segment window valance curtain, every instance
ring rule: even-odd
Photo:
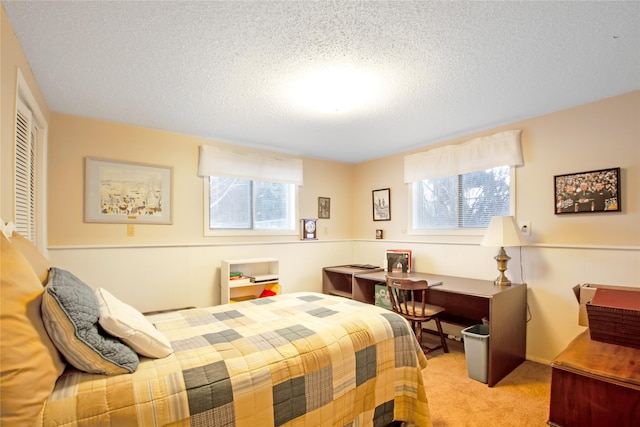
[[[198,172],[198,176],[216,176],[270,182],[290,183],[303,186],[303,163],[301,159],[289,158],[274,158],[252,153],[239,153],[225,150],[209,145],[201,145],[200,150]]]
[[[477,138],[460,144],[446,146],[410,155],[404,157],[404,182],[409,183],[421,180],[463,174],[485,170],[500,166],[522,166],[524,163],[521,146],[521,130],[510,130],[484,137]]]

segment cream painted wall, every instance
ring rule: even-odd
[[[51,117],[49,137],[49,201],[49,242],[50,246],[83,245],[202,244],[226,242],[241,243],[252,242],[297,241],[297,236],[254,238],[238,238],[204,237],[203,200],[204,179],[197,176],[198,152],[199,145],[207,144],[229,146],[211,140],[168,132],[54,113]],[[173,167],[173,225],[154,225],[137,224],[135,237],[127,237],[127,224],[100,224],[83,222],[83,174],[85,156],[169,166]],[[304,185],[299,188],[299,214],[304,218],[317,218],[317,197],[331,197],[331,218],[319,220],[319,238],[351,239],[351,217],[349,216],[352,174],[352,165],[304,158]],[[243,151],[242,147],[234,147],[236,151]]]
[[[0,126],[0,139],[1,143],[0,152],[0,217],[6,221],[14,219],[14,196],[13,192],[14,170],[14,153],[16,106],[16,86],[18,70],[20,70],[46,121],[49,121],[49,110],[46,102],[43,97],[3,7],[0,7]]]
[[[517,188],[516,211],[518,219],[532,221],[532,241],[536,243],[559,244],[634,246],[640,244],[640,169],[640,90],[630,93],[558,112],[518,122],[439,143],[429,147],[460,143],[478,137],[510,129],[521,129],[525,166],[516,169],[516,184]],[[424,150],[423,148],[355,165],[354,173],[354,236],[359,239],[373,238],[376,228],[382,228],[389,239],[424,241],[423,237],[406,235],[402,229],[408,229],[408,189],[403,182],[403,159],[405,155]],[[622,212],[584,215],[554,215],[553,193],[554,175],[608,168],[622,167]],[[371,213],[371,189],[391,188],[391,221],[374,222]],[[477,242],[478,238],[462,240]],[[444,240],[432,237],[426,240]]]
[[[508,129],[521,129],[525,163],[516,173],[516,217],[531,222],[530,245],[521,249],[507,248],[511,258],[507,275],[514,281],[528,283],[528,298],[531,318],[527,332],[527,358],[548,364],[584,328],[577,325],[578,307],[571,287],[581,283],[603,283],[640,287],[640,91],[634,92],[458,138],[440,144],[457,143]],[[402,181],[403,158],[408,152],[356,165],[354,174],[354,257],[358,262],[381,263],[384,248],[407,248],[413,250],[416,271],[421,271],[491,280],[497,276],[496,264],[493,258],[497,249],[478,246],[482,236],[414,236],[404,232],[408,227],[408,189]],[[570,215],[554,215],[553,184],[555,175],[607,168],[622,167],[622,212]],[[391,188],[391,221],[373,222],[371,215],[371,189]],[[385,230],[386,241],[372,240],[377,227]]]

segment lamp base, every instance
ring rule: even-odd
[[[499,277],[494,280],[494,285],[497,286],[501,287],[502,286],[511,286],[512,282],[503,274],[502,273]]]
[[[494,281],[494,286],[511,286],[511,281],[506,277],[504,273],[507,269],[507,263],[511,258],[506,253],[504,247],[501,247],[500,251],[496,257],[494,257],[498,264],[498,270],[500,271],[500,275]]]

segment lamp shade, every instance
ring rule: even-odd
[[[509,247],[512,246],[525,246],[526,242],[523,238],[515,220],[514,216],[493,216],[487,230],[481,243],[482,246]]]

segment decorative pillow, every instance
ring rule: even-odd
[[[44,289],[24,256],[0,232],[0,277],[1,281],[0,316],[0,373],[1,385],[0,412],[2,425],[32,425],[52,391],[56,381],[65,369],[66,364],[48,335],[42,320],[40,309]]]
[[[11,244],[23,254],[34,270],[39,279],[42,284],[45,284],[47,279],[49,270],[51,267],[49,260],[42,255],[42,254],[32,242],[23,236],[16,232],[14,232],[11,238]]]
[[[117,339],[105,333],[99,325],[99,305],[93,290],[70,272],[55,267],[50,270],[49,281],[44,294],[42,304],[42,312],[45,326],[54,343],[70,364],[83,371],[109,375],[135,372],[139,363],[138,355],[129,347]]]
[[[99,303],[100,313],[99,323],[106,331],[120,339],[141,355],[153,358],[163,358],[173,353],[169,340],[159,331],[155,328],[151,322],[141,313],[133,307],[119,300],[104,288],[97,288],[95,293]]]

